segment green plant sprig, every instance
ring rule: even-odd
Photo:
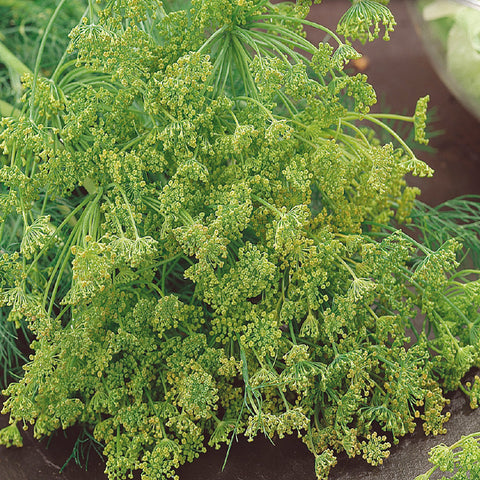
[[[448,472],[451,474],[448,478],[456,479],[467,478],[474,478],[479,474],[480,454],[480,437],[478,432],[463,436],[451,446],[440,444],[431,449],[429,455],[429,460],[434,466],[425,473],[415,477],[415,480],[429,480],[436,471]]]

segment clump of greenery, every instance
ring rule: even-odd
[[[463,437],[451,446],[441,444],[434,447],[430,450],[429,461],[434,465],[429,471],[416,477],[415,480],[429,480],[435,472],[440,471],[452,474],[447,477],[443,476],[442,479],[451,479],[458,480],[479,478],[480,474],[480,431]]]
[[[429,455],[429,461],[433,466],[425,473],[417,476],[414,480],[429,480],[438,470],[449,473],[448,477],[443,476],[440,480],[452,479],[456,480],[475,479],[480,477],[480,432],[476,432],[461,437],[457,442],[450,446],[443,444],[437,445],[430,450]],[[460,384],[460,388],[470,399],[470,405],[472,409],[478,408],[480,400],[480,378],[477,374],[472,381],[467,381],[465,387]]]
[[[87,5],[83,0],[66,4],[58,13],[53,31],[48,35],[43,56],[36,57],[45,29],[57,3],[57,0],[0,0],[0,112],[2,116],[18,115],[23,93],[21,78],[22,74],[31,74],[35,69],[37,57],[40,61],[37,67],[42,75],[47,76],[51,74],[69,43],[68,32],[77,24]],[[27,327],[20,317],[14,322],[7,322],[8,313],[6,309],[0,308],[0,363],[2,367],[2,375],[0,379],[0,385],[5,386],[11,376],[17,376],[21,371],[20,365],[27,360],[17,342],[17,329],[21,330],[21,337],[28,337]],[[0,254],[5,253],[5,247],[10,251],[21,233],[21,225],[18,219],[11,218],[7,225],[0,226],[2,233],[0,240]]]
[[[342,68],[359,54],[331,31],[332,43],[311,44],[301,31],[305,24],[328,30],[305,19],[309,4],[271,3],[265,0],[195,0],[184,6],[150,0],[121,0],[97,5],[91,1],[85,18],[72,32],[70,48],[48,78],[37,73],[24,76],[25,100],[21,113],[2,122],[1,214],[0,303],[13,321],[25,320],[34,337],[32,353],[22,378],[6,387],[4,413],[10,413],[11,425],[0,432],[1,444],[20,444],[18,428],[32,426],[37,438],[78,423],[90,428],[96,441],[103,443],[109,479],[127,478],[140,469],[143,480],[170,478],[178,466],[243,434],[250,439],[261,433],[271,437],[298,433],[314,455],[317,478],[327,478],[339,452],[361,456],[374,466],[386,459],[391,445],[422,421],[425,433],[442,433],[446,419],[444,391],[458,388],[466,371],[479,364],[480,284],[456,269],[460,244],[451,237],[433,247],[414,240],[395,227],[408,219],[418,190],[406,186],[404,174],[431,175],[431,171],[379,114],[369,113],[377,98],[365,75],[346,76]],[[357,21],[346,15],[341,32],[348,37],[377,36],[380,23],[389,30],[393,21],[378,13],[385,2],[358,0],[353,6]],[[426,97],[410,118],[418,141],[425,142]],[[386,129],[393,142],[381,145],[372,127]]]
[[[436,207],[432,207],[416,200],[410,216],[411,224],[421,236],[422,242],[431,249],[436,249],[451,237],[455,237],[461,241],[464,251],[465,259],[477,268],[480,264],[480,252],[478,239],[480,234],[480,197],[476,195],[465,195],[446,201]]]

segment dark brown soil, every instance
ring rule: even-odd
[[[432,179],[411,179],[411,183],[422,188],[421,199],[432,206],[459,195],[480,193],[479,171],[480,167],[480,123],[462,107],[442,84],[430,65],[418,35],[408,15],[405,1],[395,0],[390,3],[398,24],[390,42],[379,42],[357,48],[368,57],[368,65],[364,71],[375,88],[380,100],[380,108],[400,113],[412,114],[418,97],[430,94],[432,106],[436,108],[438,120],[434,126],[435,130],[444,130],[444,134],[434,139],[430,144],[436,149],[435,153],[418,153],[437,171]],[[182,467],[179,472],[180,480],[309,480],[314,478],[313,457],[298,439],[277,440],[275,447],[263,438],[250,443],[243,440],[233,444],[225,470],[221,472],[226,450],[210,451],[193,463]],[[435,438],[423,436],[421,429],[401,440],[400,444],[392,449],[391,455],[381,467],[370,467],[357,460],[343,459],[331,474],[332,480],[362,479],[383,480],[409,480],[428,469],[427,452],[434,445],[441,442],[452,443],[465,434],[480,430],[480,411],[471,411],[462,394],[454,394],[451,405],[452,417],[448,424],[448,434]],[[101,462],[93,455],[87,473],[75,466],[73,462],[60,474],[61,467],[71,453],[72,441],[60,433],[50,443],[50,447],[32,440],[28,431],[23,449],[0,447],[0,480],[105,480]],[[321,5],[313,8],[311,15],[325,25],[333,28],[348,4],[348,0],[325,0]],[[308,33],[314,42],[324,39],[317,30]],[[0,427],[7,423],[7,418],[1,417]]]

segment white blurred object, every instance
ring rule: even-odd
[[[419,25],[418,31],[422,38],[426,50],[430,57],[437,72],[447,86],[462,104],[476,116],[480,119],[480,0],[416,0],[413,12],[414,19]]]

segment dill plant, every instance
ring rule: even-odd
[[[469,435],[463,436],[451,446],[440,444],[431,449],[429,455],[429,461],[433,466],[425,473],[415,477],[415,480],[429,480],[438,471],[450,473],[448,477],[442,476],[442,480],[448,478],[453,480],[474,479],[480,477],[480,431]]]
[[[6,117],[19,114],[23,92],[20,77],[24,74],[31,74],[35,67],[38,48],[48,21],[55,9],[56,0],[1,0],[0,5],[0,114]],[[5,387],[10,376],[19,374],[21,364],[26,361],[24,349],[18,345],[17,330],[21,331],[20,336],[28,341],[28,332],[25,324],[20,317],[14,322],[7,322],[8,310],[0,307],[0,363],[2,367],[2,374],[0,384]],[[54,32],[51,32],[39,65],[39,71],[44,75],[49,75],[68,45],[68,33],[78,21],[87,6],[83,1],[69,2],[56,18]],[[1,225],[0,246],[1,253],[20,245],[23,229],[19,218],[11,217]],[[2,184],[0,194],[6,193]]]
[[[339,35],[305,19],[310,2],[272,4],[265,0],[197,0],[181,4],[151,0],[123,0],[94,3],[90,0],[84,18],[70,33],[71,45],[47,78],[37,69],[23,78],[24,100],[20,112],[2,121],[1,213],[0,304],[11,320],[25,321],[34,338],[23,376],[5,389],[4,413],[9,413],[11,425],[0,432],[1,444],[20,445],[19,429],[31,425],[37,439],[79,422],[103,445],[109,479],[130,478],[139,469],[144,480],[170,478],[180,464],[196,459],[208,446],[216,448],[239,435],[281,437],[297,432],[315,456],[316,476],[325,479],[341,451],[378,466],[388,456],[389,447],[421,422],[426,433],[443,433],[446,419],[444,392],[458,388],[466,371],[479,364],[480,282],[457,268],[460,243],[450,236],[439,244],[417,242],[396,227],[409,218],[418,189],[407,187],[404,174],[430,176],[432,171],[385,121],[399,116],[369,113],[377,98],[365,75],[348,76],[342,68],[358,55],[348,39],[370,40],[393,29],[394,20],[383,1],[357,0],[339,23]],[[416,141],[425,142],[426,98],[422,98],[413,115],[400,117],[414,126]],[[329,33],[333,43],[311,44],[302,32],[306,23]],[[393,141],[382,145],[372,127],[385,129]],[[49,32],[66,0],[61,0],[47,27]]]

